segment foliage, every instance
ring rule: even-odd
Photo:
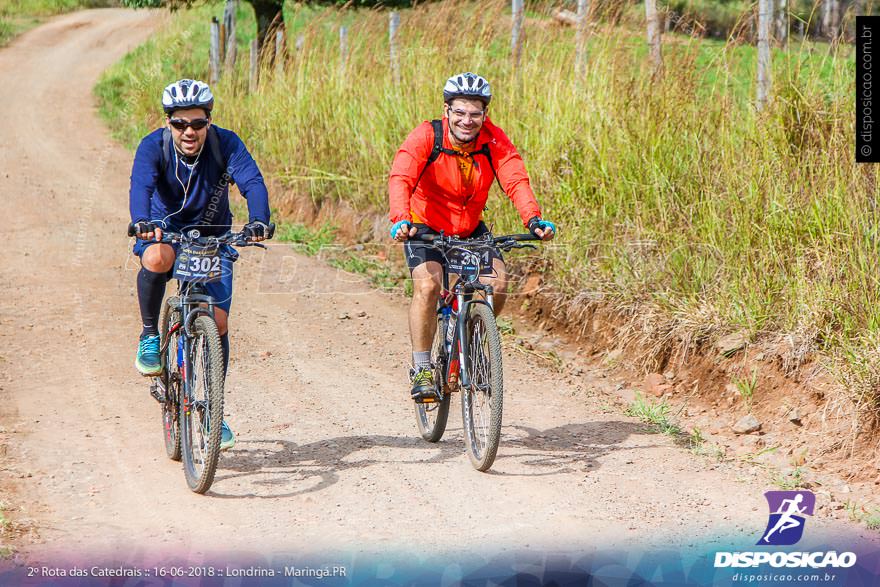
[[[627,408],[625,413],[630,416],[636,417],[655,428],[659,432],[669,435],[678,435],[682,433],[681,429],[671,420],[671,408],[665,399],[655,403],[645,397],[640,393],[636,392],[634,401]]]
[[[545,248],[552,286],[573,298],[583,294],[636,315],[653,316],[667,328],[701,341],[715,329],[788,334],[798,347],[838,356],[846,346],[846,362],[855,363],[880,336],[880,282],[875,278],[880,259],[878,188],[872,167],[855,165],[852,141],[854,59],[851,46],[804,41],[773,52],[774,97],[768,109],[759,115],[752,107],[756,50],[748,45],[666,34],[666,76],[655,84],[648,73],[643,30],[622,24],[597,23],[587,45],[587,72],[581,79],[573,75],[574,30],[553,25],[545,12],[530,17],[521,67],[516,72],[509,61],[509,1],[449,1],[402,12],[399,36],[402,84],[394,85],[388,67],[388,14],[379,11],[318,8],[287,2],[285,9],[289,53],[281,76],[265,69],[258,93],[247,92],[246,63],[217,83],[217,123],[236,130],[290,196],[273,195],[281,213],[293,213],[304,199],[316,207],[340,203],[362,212],[363,224],[351,228],[365,239],[380,234],[373,219],[385,211],[388,167],[396,150],[413,126],[440,113],[442,81],[457,70],[475,70],[491,80],[496,97],[489,116],[507,131],[524,157],[546,217],[559,222],[559,245]],[[160,89],[173,78],[207,76],[207,19],[223,9],[219,4],[178,15],[167,30],[109,71],[97,89],[114,131],[132,145],[158,121]],[[503,196],[495,191],[484,217],[499,230],[518,230],[519,218]],[[254,33],[253,14],[246,10],[238,28],[242,48]],[[339,26],[349,26],[349,53],[344,64],[339,55]]]

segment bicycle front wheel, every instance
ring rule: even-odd
[[[477,303],[470,306],[467,321],[469,386],[462,386],[462,415],[467,453],[474,467],[480,471],[487,471],[494,462],[498,448],[501,430],[503,395],[503,376],[501,342],[493,311],[487,304]]]
[[[445,340],[445,324],[442,319],[438,319],[438,324],[434,336],[431,353],[431,360],[434,367],[434,375],[435,387],[443,391],[443,398],[440,402],[426,403],[415,403],[415,411],[418,428],[423,439],[433,443],[437,442],[442,438],[447,424],[450,402],[449,390],[446,386],[445,379],[445,373],[448,360],[443,347]]]
[[[172,460],[181,461],[180,429],[178,416],[179,412],[178,407],[182,377],[178,363],[179,333],[171,334],[169,340],[169,333],[180,321],[180,313],[176,303],[176,298],[169,298],[164,304],[160,324],[160,339],[166,350],[162,355],[163,369],[161,378],[165,399],[162,405],[162,418],[164,442],[167,456]]]
[[[200,316],[194,319],[189,364],[191,385],[185,386],[180,404],[180,414],[184,469],[188,485],[194,493],[205,493],[213,482],[219,455],[224,396],[223,356],[220,339],[215,322],[209,316]]]

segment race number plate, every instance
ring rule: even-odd
[[[494,274],[490,249],[488,247],[480,250],[464,250],[454,249],[447,253],[447,267],[449,272],[464,277],[479,275],[490,275]]]
[[[174,267],[174,278],[184,281],[203,283],[215,282],[221,280],[222,266],[219,245],[202,245],[186,244],[181,246]]]

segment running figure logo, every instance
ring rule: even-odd
[[[815,504],[815,495],[808,491],[769,491],[765,493],[770,512],[768,524],[761,538],[757,544],[782,546],[795,544],[802,538],[805,522],[805,515],[813,515]]]

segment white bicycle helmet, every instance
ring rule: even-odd
[[[208,85],[204,82],[196,80],[186,79],[182,79],[169,85],[163,90],[162,100],[163,108],[166,113],[170,114],[175,110],[189,108],[203,108],[209,113],[213,109],[214,101],[213,95]]]
[[[492,97],[489,83],[482,76],[469,72],[458,74],[449,78],[446,83],[444,89],[444,101],[447,103],[456,98],[476,98],[488,105]]]

